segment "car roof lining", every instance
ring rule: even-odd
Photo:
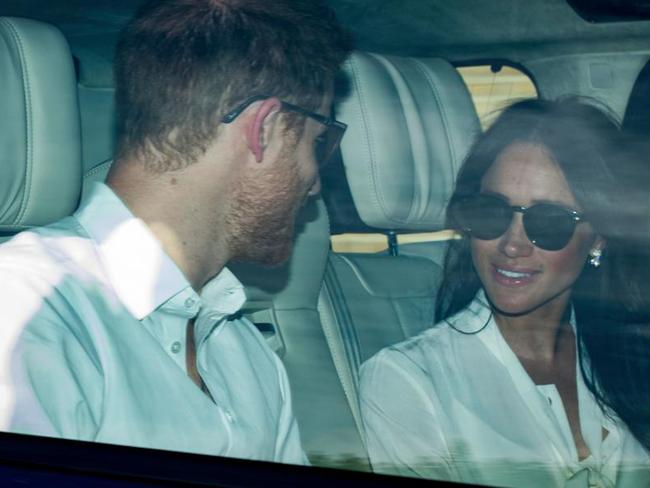
[[[564,0],[466,0],[453,2],[443,0],[328,0],[343,24],[352,32],[356,49],[378,53],[418,57],[435,56],[458,62],[487,58],[505,58],[516,62],[559,54],[576,54],[595,51],[614,52],[618,50],[647,49],[650,38],[650,21],[624,22],[597,24],[586,21]],[[143,0],[3,0],[0,15],[26,16],[54,24],[61,29],[71,45],[73,53],[80,61],[81,82],[90,86],[110,86],[112,82],[111,61],[117,34]]]

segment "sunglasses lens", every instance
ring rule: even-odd
[[[528,237],[533,244],[542,249],[553,251],[559,250],[563,248],[568,244],[572,237],[577,223],[571,214],[566,210],[555,205],[545,204],[538,204],[528,209],[524,215],[523,221],[525,230]]]
[[[488,195],[477,195],[472,197],[462,198],[452,205],[452,212],[451,216],[457,227],[469,233],[472,237],[483,240],[493,240],[503,235],[508,229],[512,220],[513,208],[499,198]],[[524,210],[523,221],[524,229],[529,240],[536,246],[544,250],[555,251],[564,248],[572,238],[577,222],[571,212],[559,206],[550,204],[537,204]]]
[[[477,195],[477,196],[460,200],[453,210],[452,216],[460,228],[470,233],[473,237],[484,240],[490,240],[498,238],[505,233],[509,226],[512,219],[512,211],[507,203],[498,198],[486,195]]]

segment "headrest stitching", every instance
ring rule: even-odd
[[[375,190],[372,194],[377,196],[376,202],[386,220],[391,222],[395,225],[391,229],[399,228],[404,222],[403,220],[392,216],[389,208],[384,205],[383,186],[377,183],[376,178],[376,172],[373,170],[373,187]],[[392,67],[396,70],[399,71],[392,61],[387,57],[369,53],[382,67],[383,70],[388,73],[390,78],[397,91],[395,80],[390,74],[389,68],[387,68],[387,65]],[[371,160],[371,166],[374,170],[376,166],[376,149],[373,144],[369,144],[372,159]],[[368,127],[365,123],[363,127]]]
[[[14,220],[14,224],[19,224],[24,218],[29,202],[29,193],[32,174],[33,160],[33,130],[31,92],[29,77],[27,71],[27,66],[25,52],[22,40],[18,31],[12,23],[6,19],[2,19],[2,24],[6,27],[15,43],[21,62],[21,73],[23,82],[24,94],[24,101],[26,116],[26,129],[25,140],[27,160],[25,166],[24,181],[25,181],[20,210],[17,216]]]
[[[452,141],[453,139],[449,129],[450,122],[445,105],[441,101],[441,97],[439,93],[438,88],[430,74],[426,69],[425,65],[419,59],[414,59],[415,65],[430,85],[440,111],[443,122],[446,138],[448,142],[448,150],[452,162],[452,166],[456,167],[456,156]]]
[[[361,84],[359,82],[360,77],[358,68],[353,57],[350,63],[354,75],[353,78],[354,87],[359,96],[359,105],[361,112],[362,124],[366,137],[366,141],[370,155],[370,177],[373,189],[381,191],[381,187],[377,184],[375,172],[375,165],[376,155],[374,146],[371,142],[371,133],[369,129],[367,103]],[[386,214],[386,212],[382,205],[380,200],[377,196],[377,191],[371,192],[375,205],[380,208],[383,213]]]
[[[415,181],[419,180],[418,170],[416,162],[416,144],[414,137],[418,127],[415,127],[412,122],[416,117],[420,128],[423,124],[423,118],[417,106],[416,96],[414,92],[408,72],[409,62],[415,59],[409,58],[402,58],[402,63],[399,62],[399,58],[393,59],[387,56],[384,63],[385,68],[393,82],[394,87],[397,94],[397,100],[400,104],[400,110],[403,118],[409,145],[410,158],[414,163],[413,168]],[[414,190],[410,203],[406,218],[400,218],[392,219],[402,224],[413,221],[415,214],[416,220],[420,220],[419,206],[416,202],[421,198],[421,194],[417,190],[417,186],[413,182],[412,187]],[[411,115],[407,115],[407,104],[412,104],[414,108]]]
[[[451,185],[453,187],[459,162],[457,159],[453,134],[450,128],[451,122],[445,106],[441,101],[441,97],[438,88],[430,74],[426,69],[424,64],[419,60],[415,60],[416,65],[430,85],[440,111],[442,121],[447,141],[447,147],[450,159],[451,171],[450,173],[443,171],[442,174],[451,174]],[[438,216],[445,214],[445,206],[438,212]],[[448,184],[446,188],[451,188]]]

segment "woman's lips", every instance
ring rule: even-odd
[[[519,268],[521,269],[515,269],[515,268],[492,265],[492,274],[494,279],[498,284],[509,287],[514,287],[525,286],[535,281],[536,277],[539,272],[534,270]]]

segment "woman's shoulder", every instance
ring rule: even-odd
[[[389,366],[415,366],[431,368],[432,360],[440,360],[455,349],[454,344],[459,340],[466,339],[454,329],[454,324],[463,320],[463,311],[449,319],[441,321],[417,335],[395,344],[385,347],[364,363],[362,368],[367,369],[384,365]]]
[[[466,307],[451,317],[437,323],[433,326],[417,335],[396,344],[385,347],[368,360],[362,367],[362,373],[382,369],[418,372],[431,376],[448,369],[467,357],[475,347],[482,347],[477,333],[489,322],[491,315],[489,307],[485,301],[481,300],[481,296],[478,297]]]

